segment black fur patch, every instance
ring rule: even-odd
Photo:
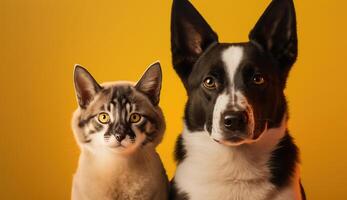
[[[189,200],[188,195],[185,193],[181,192],[180,193],[177,189],[174,179],[170,181],[170,185],[169,200]]]
[[[185,85],[188,77],[192,71],[192,67],[193,65],[204,50],[205,50],[212,44],[218,42],[218,37],[217,35],[190,2],[186,0],[174,0],[173,2],[171,14],[171,43],[172,59],[174,64],[174,68],[181,79]],[[196,42],[190,42],[192,41],[198,41]]]
[[[174,157],[176,162],[178,163],[182,162],[185,158],[186,156],[186,150],[184,146],[183,141],[182,135],[179,135],[176,142]]]
[[[270,167],[271,173],[272,176],[270,180],[273,184],[279,188],[280,188],[288,184],[290,180],[293,176],[295,171],[296,165],[297,164],[299,160],[298,155],[298,149],[296,145],[295,145],[291,136],[287,133],[286,134],[277,146],[277,148],[272,152],[272,156],[268,163],[269,167]]]

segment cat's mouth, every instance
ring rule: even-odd
[[[121,138],[119,138],[120,136],[116,134],[105,134],[104,137],[104,141],[107,147],[114,149],[120,149],[128,152],[132,152],[136,150],[142,144],[145,139],[145,137],[143,134],[134,136],[126,135]]]
[[[104,137],[104,141],[107,146],[113,148],[123,147],[124,148],[128,146],[131,144],[135,143],[136,139],[136,137],[132,137],[126,136],[124,137],[119,134],[105,134]]]

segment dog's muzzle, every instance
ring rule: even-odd
[[[252,136],[251,131],[249,126],[250,122],[249,120],[250,120],[249,114],[245,111],[240,111],[228,110],[221,114],[220,123],[221,132],[222,136],[223,139],[220,138],[220,140],[214,139],[217,142],[234,146],[235,145],[236,146],[242,143],[247,140],[251,139]]]
[[[221,126],[223,127],[224,131],[231,132],[236,132],[234,133],[241,132],[245,132],[248,122],[248,117],[246,112],[244,111],[229,111],[224,113],[223,112],[221,119]]]

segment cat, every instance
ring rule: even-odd
[[[79,108],[73,113],[72,126],[74,135],[81,152],[79,159],[78,167],[73,179],[72,200],[164,200],[168,198],[168,179],[164,168],[159,156],[155,150],[156,146],[161,142],[165,129],[165,120],[159,104],[162,77],[160,64],[158,62],[151,65],[136,84],[129,82],[117,82],[98,84],[89,72],[81,66],[76,65],[74,71],[74,84]]]

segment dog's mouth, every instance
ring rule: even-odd
[[[247,136],[237,135],[230,136],[225,138],[218,139],[212,138],[214,141],[220,144],[233,147],[240,146],[246,144],[251,144],[256,142],[260,140],[267,130],[268,123],[266,122],[265,121],[264,127],[260,133],[256,134],[254,130],[250,133],[252,134],[247,134]]]

